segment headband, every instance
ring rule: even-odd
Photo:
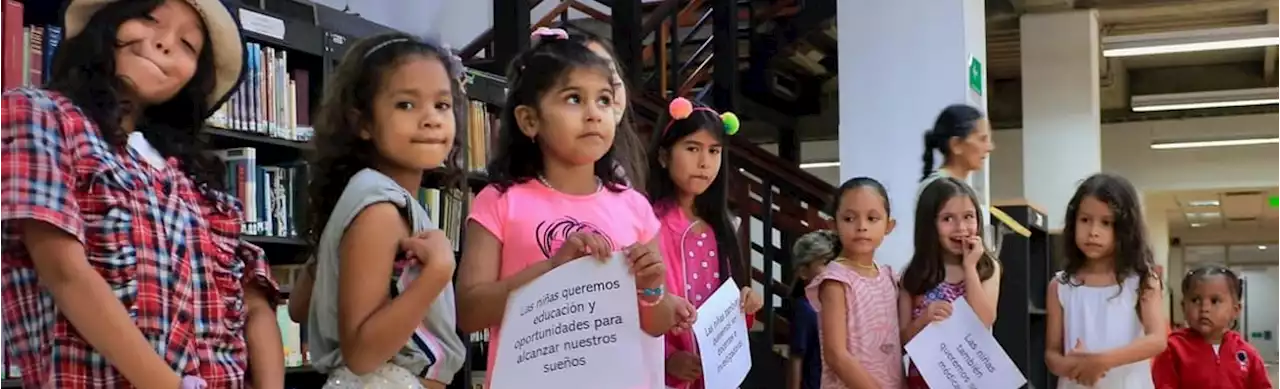
[[[706,111],[717,115],[722,121],[725,133],[731,136],[736,134],[740,127],[740,123],[738,117],[732,112],[719,113],[711,108],[705,107],[695,107],[691,101],[682,97],[678,97],[669,104],[668,111],[672,119],[663,130],[664,134],[676,120],[682,120],[688,118],[694,111]]]
[[[449,45],[444,44],[439,46],[439,50],[444,58],[441,58],[448,63],[447,70],[451,72],[450,77],[458,81],[465,86],[463,82],[465,74],[465,69],[459,56],[453,51]],[[426,43],[407,38],[395,38],[380,43],[372,47],[364,54],[362,59],[366,60],[377,51],[394,44],[410,42],[421,44]]]

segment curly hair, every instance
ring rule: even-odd
[[[1070,240],[1063,250],[1067,260],[1063,268],[1059,281],[1065,284],[1078,286],[1082,283],[1074,277],[1085,265],[1088,259],[1083,251],[1074,241],[1078,229],[1077,222],[1081,204],[1085,198],[1093,198],[1108,205],[1114,217],[1112,225],[1115,239],[1114,270],[1117,281],[1121,283],[1130,276],[1136,275],[1142,278],[1137,290],[1140,296],[1144,290],[1154,288],[1158,281],[1154,268],[1154,256],[1147,238],[1146,229],[1137,190],[1128,180],[1121,176],[1107,173],[1098,173],[1087,178],[1079,186],[1068,204],[1064,221],[1063,237]]]
[[[129,20],[145,17],[165,0],[141,1],[111,2],[94,14],[79,35],[63,41],[54,56],[50,72],[50,81],[46,88],[66,96],[92,120],[108,143],[116,147],[125,147],[130,130],[135,130],[142,133],[161,155],[178,159],[185,174],[199,187],[220,191],[226,189],[223,180],[224,164],[210,152],[207,136],[203,133],[204,121],[217,107],[208,106],[207,97],[213,91],[215,80],[212,48],[208,46],[198,54],[194,76],[168,101],[144,107],[134,129],[122,128],[121,121],[127,109],[124,97],[128,88],[116,74],[117,31],[120,25]],[[207,41],[209,32],[201,30]]]
[[[371,141],[360,138],[359,129],[366,128],[373,122],[371,103],[378,90],[383,87],[387,76],[400,65],[413,58],[433,58],[441,61],[450,75],[462,74],[461,64],[452,59],[452,53],[438,44],[424,42],[410,35],[399,33],[389,33],[366,38],[354,43],[343,57],[334,74],[328,81],[315,126],[316,134],[311,141],[315,149],[309,159],[311,178],[308,187],[310,216],[306,235],[312,249],[304,254],[304,259],[312,255],[319,242],[330,215],[351,178],[362,169],[372,167],[377,151]],[[426,174],[441,177],[442,188],[447,195],[460,196],[465,178],[460,144],[464,136],[455,136],[453,146],[441,167]],[[467,104],[458,77],[451,77],[451,89],[454,103],[453,108],[458,129],[466,129]]]

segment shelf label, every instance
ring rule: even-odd
[[[283,41],[285,37],[285,24],[283,20],[242,8],[238,12],[243,29]]]

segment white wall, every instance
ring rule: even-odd
[[[363,18],[379,24],[412,34],[423,35],[430,35],[434,33],[434,21],[445,7],[446,0],[311,0],[315,3],[324,5],[339,10],[349,7],[351,11],[358,14]],[[485,7],[491,7],[491,1],[469,0],[448,1],[448,8],[456,8],[462,18],[473,22],[479,17],[462,11],[468,8]]]
[[[1264,360],[1273,363],[1280,361],[1280,348],[1277,340],[1280,335],[1280,329],[1277,324],[1278,313],[1277,309],[1280,303],[1277,299],[1277,291],[1280,286],[1280,272],[1276,266],[1265,267],[1237,267],[1246,282],[1245,294],[1246,300],[1242,315],[1244,319],[1242,333],[1259,352]],[[1252,337],[1251,333],[1270,331],[1271,335],[1270,339]]]

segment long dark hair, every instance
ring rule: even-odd
[[[944,177],[933,181],[923,190],[918,201],[915,214],[914,237],[914,253],[901,278],[902,288],[913,296],[923,295],[945,280],[945,264],[942,251],[942,239],[939,235],[936,220],[942,209],[949,200],[956,197],[967,197],[973,204],[977,220],[977,236],[983,236],[984,222],[982,209],[975,193],[967,184],[955,178]],[[994,275],[996,260],[990,252],[985,252],[976,265],[980,280],[985,281]]]
[[[1115,239],[1114,270],[1117,282],[1122,285],[1124,280],[1133,274],[1142,277],[1137,290],[1139,295],[1147,288],[1155,288],[1148,282],[1155,279],[1154,268],[1154,256],[1149,244],[1137,190],[1128,180],[1121,176],[1107,173],[1099,173],[1091,176],[1083,181],[1069,202],[1064,220],[1063,238],[1069,240],[1063,251],[1067,260],[1060,277],[1060,281],[1072,285],[1082,285],[1074,276],[1084,267],[1088,260],[1085,254],[1075,242],[1078,216],[1081,204],[1086,197],[1091,197],[1108,205],[1113,214],[1114,219],[1112,225]]]
[[[723,145],[720,168],[706,191],[694,198],[694,212],[710,227],[717,237],[717,249],[721,254],[718,259],[720,268],[730,270],[722,273],[722,281],[731,277],[741,286],[750,286],[750,269],[741,252],[736,232],[733,226],[727,204],[728,179],[730,170],[727,155],[727,143],[729,139],[719,115],[699,104],[695,103],[696,108],[686,119],[672,120],[666,129],[654,133],[648,152],[649,181],[647,186],[650,200],[658,210],[664,207],[675,207],[680,190],[660,160],[663,154],[669,155],[673,146],[679,141],[699,131],[706,131],[714,135]],[[662,211],[680,212],[676,208]]]
[[[378,152],[372,142],[361,138],[359,133],[362,128],[368,128],[373,121],[371,104],[377,92],[385,86],[386,77],[400,65],[413,58],[433,58],[441,61],[450,75],[458,74],[462,70],[459,64],[449,59],[451,54],[439,45],[422,41],[412,36],[399,33],[388,33],[363,39],[355,43],[343,57],[334,75],[329,78],[315,125],[316,133],[312,141],[315,150],[310,159],[311,179],[308,188],[310,207],[310,225],[307,235],[313,251],[317,247],[330,215],[351,178],[362,169],[371,167]],[[464,135],[455,136],[453,146],[442,167],[430,173],[442,176],[446,194],[460,196],[462,162],[459,144]],[[456,128],[465,132],[467,105],[458,79],[450,77]]]
[[[492,185],[502,192],[514,185],[536,178],[544,169],[543,153],[539,145],[521,131],[515,117],[516,108],[524,105],[538,110],[540,98],[575,69],[589,69],[599,71],[611,78],[612,70],[607,60],[591,51],[581,43],[562,39],[544,38],[511,61],[507,76],[509,87],[502,113],[499,127],[500,133],[496,151],[487,168]],[[609,191],[620,192],[627,189],[626,181],[617,170],[615,160],[616,144],[594,163],[594,173]]]
[[[631,107],[632,96],[628,96],[628,102],[621,120],[617,125],[614,147],[618,164],[623,168],[626,178],[633,188],[643,193],[647,193],[645,186],[647,182],[648,171],[645,167],[645,149],[634,124],[634,113]],[[597,44],[604,48],[613,59],[613,63],[627,92],[631,94],[633,90],[626,75],[628,70],[625,65],[617,62],[617,55],[612,44],[602,37],[584,31],[571,34],[570,40],[584,45]]]
[[[126,107],[123,95],[129,89],[116,74],[117,31],[120,25],[129,20],[148,17],[149,13],[162,4],[163,0],[109,2],[92,16],[81,33],[72,38],[62,41],[53,58],[48,89],[66,96],[98,127],[104,139],[113,147],[124,147],[129,134],[120,124]],[[177,159],[188,176],[199,187],[220,191],[224,189],[222,162],[209,152],[208,140],[202,133],[204,121],[213,110],[207,99],[212,92],[215,81],[212,45],[206,44],[197,57],[196,70],[191,79],[168,101],[145,107],[133,129],[142,133],[161,155]],[[202,31],[206,43],[209,37],[207,31]]]
[[[977,126],[977,122],[985,117],[983,113],[976,108],[966,105],[952,105],[945,108],[938,116],[932,130],[926,132],[924,136],[924,143],[925,149],[921,160],[924,162],[921,180],[923,180],[931,175],[934,169],[934,151],[939,150],[945,158],[950,158],[950,139],[955,138],[964,139],[972,133]]]

